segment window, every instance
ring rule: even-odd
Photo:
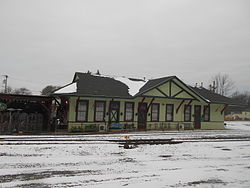
[[[184,108],[184,121],[191,121],[191,105],[185,105]]]
[[[105,101],[95,101],[95,119],[94,117],[95,121],[99,122],[104,121],[105,121]]]
[[[204,121],[210,121],[210,106],[204,106]]]
[[[159,104],[152,104],[151,109],[151,121],[155,121],[153,122],[159,121]]]
[[[174,106],[173,104],[167,104],[166,107],[166,121],[173,121],[173,114],[174,114],[173,112],[174,108],[173,110]]]
[[[77,105],[76,121],[87,121],[88,111],[88,101],[84,100],[78,100]]]
[[[134,103],[132,102],[126,102],[125,105],[125,117],[124,121],[133,121],[134,119]]]

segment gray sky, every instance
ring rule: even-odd
[[[63,85],[72,81],[74,72],[79,71],[85,72],[89,70],[95,73],[98,68],[104,74],[137,77],[155,78],[165,76],[175,75],[188,84],[193,85],[197,82],[204,82],[206,87],[212,76],[218,73],[228,73],[236,85],[236,89],[243,91],[250,91],[249,75],[250,69],[250,0],[137,0],[0,0],[0,75],[9,74],[9,85],[15,88],[24,86],[36,93],[47,85]]]

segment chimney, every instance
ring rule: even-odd
[[[100,75],[100,73],[98,69],[96,75]]]
[[[209,90],[212,91],[212,85],[210,83],[209,88]]]
[[[203,88],[203,82],[201,82],[201,84],[200,88]]]

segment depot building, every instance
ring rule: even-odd
[[[60,104],[60,108],[63,112],[60,122],[60,126],[64,126],[70,132],[107,131],[142,130],[173,130],[208,129],[224,129],[224,114],[226,107],[231,106],[238,105],[229,98],[214,93],[202,87],[191,87],[186,84],[176,76],[171,76],[148,80],[122,77],[103,76],[98,74],[84,73],[76,72],[71,83],[70,83],[56,91],[52,95]]]

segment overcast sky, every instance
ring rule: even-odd
[[[72,81],[74,73],[100,70],[101,74],[116,75],[122,75],[130,77],[137,77],[156,78],[165,76],[176,75],[185,82],[192,85],[202,82],[207,86],[212,76],[218,73],[228,73],[239,91],[250,91],[250,0],[244,0],[0,0],[0,75],[9,75],[9,85],[14,88],[21,87],[26,87],[36,93],[40,91],[47,85],[63,85]]]

